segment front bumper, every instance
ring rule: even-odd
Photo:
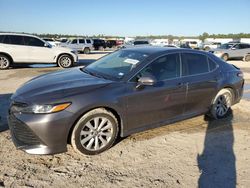
[[[11,133],[12,139],[14,143],[17,148],[25,151],[31,154],[52,154],[59,153],[67,151],[67,140],[70,128],[72,124],[70,120],[72,119],[72,113],[65,111],[60,112],[52,114],[16,114],[10,113],[8,118],[8,122]]]

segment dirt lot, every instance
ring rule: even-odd
[[[130,136],[120,141],[111,149],[97,156],[81,156],[73,151],[70,145],[68,147],[69,151],[66,153],[49,156],[30,155],[15,149],[10,137],[9,131],[6,122],[6,117],[9,98],[16,89],[25,82],[35,76],[60,69],[56,67],[48,67],[36,66],[36,68],[30,68],[26,66],[0,72],[0,186],[13,187],[118,187],[237,187],[249,187],[250,183],[250,108],[250,85],[246,85],[244,99],[238,104],[233,107],[232,115],[223,120],[209,121],[202,116]],[[250,84],[250,63],[238,61],[230,61],[240,67],[244,72],[247,84]],[[99,52],[98,54],[80,55],[80,64],[84,65],[105,54]]]

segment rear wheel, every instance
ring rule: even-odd
[[[66,54],[65,55],[61,55],[58,59],[58,62],[57,62],[60,67],[64,68],[68,68],[72,66],[73,65],[73,61],[71,56]]]
[[[0,54],[0,68],[1,70],[8,69],[10,67],[11,61],[7,56]]]
[[[229,58],[228,54],[223,54],[222,57],[223,60],[226,61],[229,59]]]
[[[205,49],[205,51],[209,51],[210,49],[210,47],[206,46]]]
[[[100,51],[104,51],[104,47],[103,46],[99,46],[98,50]]]
[[[246,54],[244,58],[244,61],[249,62],[250,62],[250,54]]]
[[[220,90],[214,99],[210,112],[214,119],[219,119],[223,118],[227,116],[230,110],[233,100],[233,92],[229,89],[224,89]]]
[[[88,48],[84,48],[83,52],[85,53],[83,54],[89,54],[90,53],[90,49]]]
[[[76,124],[72,132],[71,139],[71,143],[74,149],[82,154],[93,155],[98,154],[110,148],[114,143],[117,137],[118,133],[118,123],[116,117],[110,112],[103,108],[99,108],[91,111],[82,116]]]

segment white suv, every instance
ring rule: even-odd
[[[77,38],[69,40],[68,39],[67,43],[65,43],[61,44],[61,46],[70,48],[77,51],[82,52],[85,54],[89,54],[90,52],[93,48],[93,41],[91,39],[85,38],[87,39],[83,38]]]
[[[77,52],[67,48],[59,47],[54,47],[45,41],[35,36],[23,34],[4,33],[0,33],[0,69],[6,69],[15,63],[57,63],[60,67],[67,68],[73,66],[78,60]]]

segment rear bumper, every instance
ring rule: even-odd
[[[63,111],[58,113],[52,114],[45,114],[41,115],[31,114],[10,114],[8,118],[8,122],[11,133],[12,139],[14,143],[17,148],[23,150],[28,153],[33,154],[52,154],[59,153],[67,151],[67,141],[68,135],[71,125],[70,121],[72,114],[66,111]]]

